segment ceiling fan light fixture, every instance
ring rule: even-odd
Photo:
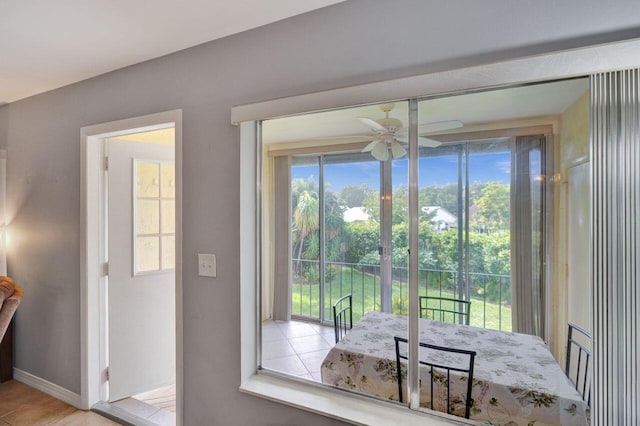
[[[381,142],[377,144],[376,144],[374,148],[371,150],[371,155],[376,159],[380,161],[387,161],[389,158],[389,151],[386,144],[387,143]]]
[[[362,117],[358,117],[361,123],[369,127],[373,133],[370,137],[370,142],[360,151],[365,152],[370,152],[373,157],[380,161],[387,161],[390,157],[394,159],[400,158],[406,155],[407,151],[404,145],[408,144],[408,128],[403,126],[402,121],[396,118],[390,117],[389,114],[395,107],[394,103],[380,105],[380,109],[384,112],[385,117],[380,119],[374,120],[370,118]],[[459,128],[463,126],[462,122],[458,120],[451,120],[447,121],[418,124],[419,133],[440,131],[445,130]],[[436,147],[441,145],[440,141],[419,136],[418,141],[418,147]]]
[[[386,118],[379,119],[375,121],[383,127],[384,127],[386,132],[390,133],[394,133],[403,128],[403,124],[401,120],[394,118],[384,117]]]
[[[395,141],[394,141],[391,146],[391,154],[392,152],[393,159],[397,159],[403,157],[407,152],[403,146],[399,143]]]
[[[372,151],[374,147],[378,145],[381,141],[379,139],[375,139],[368,144],[362,150],[362,152],[368,152]]]

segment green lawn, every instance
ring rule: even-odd
[[[333,270],[326,278],[325,295],[325,318],[330,319],[332,315],[331,308],[333,302],[343,295],[349,293],[353,294],[353,319],[356,324],[364,314],[370,311],[380,311],[379,277],[373,270],[369,273],[360,271],[354,268],[332,266]],[[481,327],[511,331],[511,307],[490,302],[471,296],[470,325]],[[319,313],[320,285],[314,284],[300,283],[300,277],[294,276],[292,290],[292,314],[302,316],[318,318]],[[394,280],[392,286],[392,306],[394,313],[406,314],[407,304],[407,283]],[[420,295],[455,297],[451,290],[435,288],[428,288],[421,282]],[[500,323],[500,315],[503,321]]]

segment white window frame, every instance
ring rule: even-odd
[[[260,265],[258,257],[260,243],[260,212],[261,188],[259,184],[261,147],[259,120],[358,105],[471,91],[493,87],[508,86],[590,75],[596,73],[636,67],[640,66],[640,39],[575,49],[454,70],[344,88],[239,106],[232,108],[231,115],[232,124],[240,125],[240,149],[242,153],[240,164],[240,182],[241,326],[241,391],[292,406],[349,422],[374,425],[396,423],[409,424],[468,424],[468,422],[442,414],[424,413],[386,402],[349,393],[333,388],[257,370],[261,342],[260,311]]]

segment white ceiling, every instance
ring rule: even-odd
[[[183,49],[343,1],[339,0],[179,0],[171,0],[0,0],[0,104],[7,103]]]
[[[518,87],[424,100],[419,103],[419,120],[420,124],[452,120],[458,120],[464,122],[464,127],[458,131],[476,126],[510,120],[519,120],[558,115],[563,112],[588,90],[588,79],[576,79],[557,82]],[[336,138],[335,142],[353,142],[358,139],[341,138],[362,135],[371,135],[370,129],[356,118],[367,117],[375,120],[385,117],[378,104],[270,120],[263,122],[263,143],[277,143]],[[399,119],[406,125],[408,120],[408,102],[396,102],[390,116]]]

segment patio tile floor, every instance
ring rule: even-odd
[[[262,334],[262,364],[263,368],[277,371],[303,378],[320,382],[320,367],[322,362],[334,343],[334,329],[323,325],[296,321],[269,321],[263,321]]]

